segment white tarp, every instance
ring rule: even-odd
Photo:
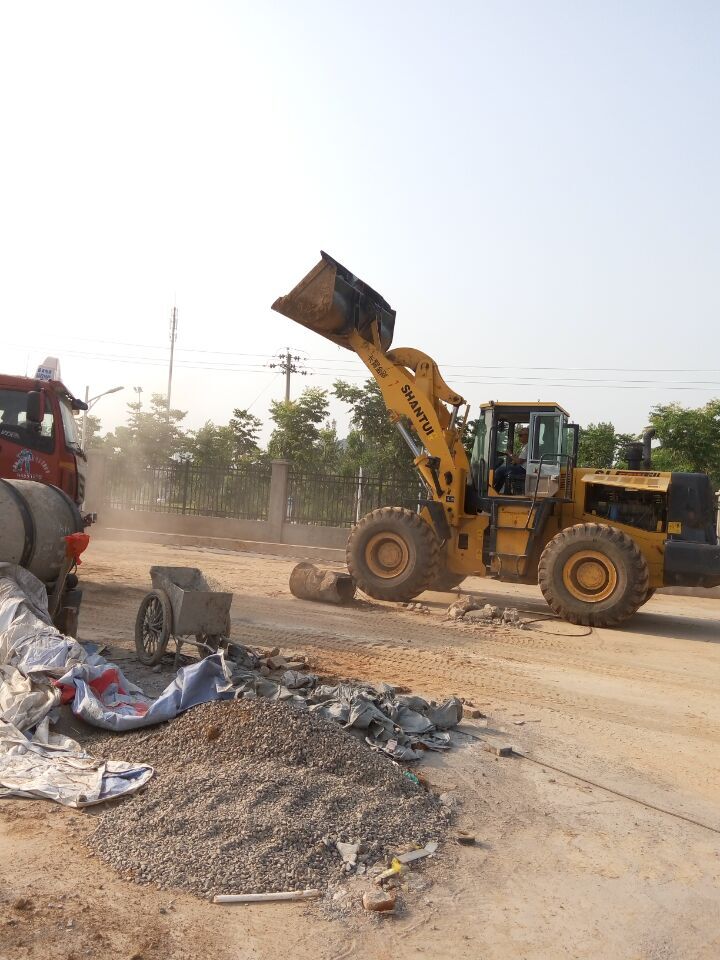
[[[147,782],[154,772],[150,766],[97,760],[88,755],[74,740],[53,734],[49,729],[61,703],[69,703],[74,714],[93,726],[119,731],[160,723],[197,704],[233,694],[223,656],[215,655],[181,670],[159,698],[152,700],[124,676],[119,668],[96,653],[88,653],[82,645],[56,631],[47,613],[47,596],[44,586],[27,570],[4,563],[0,567],[0,796],[43,797],[71,806],[83,806],[132,792]]]

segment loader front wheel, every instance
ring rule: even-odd
[[[362,519],[352,531],[347,543],[346,554],[348,570],[361,590],[373,598],[387,601],[404,602],[409,601],[430,587],[439,572],[440,560],[440,543],[433,530],[417,513],[401,507],[385,507],[373,511]]]
[[[573,525],[560,532],[547,544],[541,556],[538,568],[538,580],[543,594],[550,607],[559,617],[572,623],[594,626],[615,626],[634,614],[645,601],[649,587],[649,571],[643,555],[630,537],[615,528],[593,523]]]

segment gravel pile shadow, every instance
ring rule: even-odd
[[[273,891],[320,887],[337,882],[345,870],[335,842],[361,842],[359,864],[374,864],[406,845],[440,838],[448,825],[448,813],[435,796],[405,776],[401,769],[331,722],[277,702],[253,700],[214,702],[196,708],[158,729],[95,739],[85,746],[95,755],[152,763],[157,773],[143,792],[106,808],[88,842],[97,856],[138,882],[183,889],[202,894]]]

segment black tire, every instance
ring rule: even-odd
[[[417,513],[402,507],[385,507],[373,511],[364,517],[351,532],[347,542],[346,555],[348,570],[359,588],[368,595],[376,599],[399,602],[408,602],[431,586],[438,574],[440,565],[440,543],[432,528]]]
[[[656,588],[649,588],[643,601],[642,602],[641,606],[645,604],[653,597],[656,592]]]
[[[647,597],[649,574],[645,558],[629,536],[615,528],[594,523],[584,523],[567,528],[555,536],[546,546],[539,561],[538,578],[544,597],[555,614],[571,623],[595,626],[616,626],[635,613]]]
[[[164,590],[153,590],[143,598],[137,615],[135,627],[135,643],[138,660],[145,665],[152,666],[159,664],[165,652],[172,629],[172,609],[169,597]]]

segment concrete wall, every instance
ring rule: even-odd
[[[250,541],[344,549],[349,532],[347,528],[327,527],[283,522],[278,526],[268,521],[253,521],[201,516],[185,516],[165,513],[114,509],[103,507],[98,513],[98,522],[95,528],[100,534],[112,531],[124,531],[143,532],[200,539],[216,538],[223,540]]]
[[[124,509],[113,509],[107,505],[106,494],[107,460],[103,452],[89,451],[85,503],[85,511],[98,513],[96,530],[99,534],[122,531],[199,540],[217,539],[238,542],[254,541],[269,544],[282,544],[344,550],[349,532],[348,528],[333,527],[285,522],[287,499],[289,464],[285,461],[273,461],[268,506],[268,520],[261,521]],[[242,546],[232,546],[228,543],[228,549],[242,549]]]

